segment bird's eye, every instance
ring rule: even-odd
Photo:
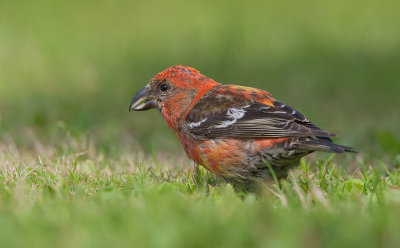
[[[160,87],[161,91],[164,91],[168,90],[168,85],[164,83],[163,84],[162,83]]]

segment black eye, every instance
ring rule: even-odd
[[[165,91],[168,90],[168,85],[164,83],[160,85],[160,87],[161,91]]]

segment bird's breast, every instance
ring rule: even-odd
[[[291,138],[254,139],[219,139],[197,140],[187,136],[185,136],[180,138],[188,157],[196,163],[203,166],[207,169],[219,176],[230,177],[242,170],[247,170],[254,165],[255,159],[261,153],[269,149],[273,149],[278,144],[282,144]]]

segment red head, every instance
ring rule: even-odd
[[[188,111],[200,97],[204,95],[209,90],[219,84],[213,80],[201,74],[196,70],[190,67],[178,65],[177,66],[173,66],[159,73],[142,89],[134,96],[131,102],[129,110],[141,111],[154,108],[158,109],[166,120],[171,129],[175,131],[179,128],[178,120],[185,117]]]

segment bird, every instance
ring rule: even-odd
[[[152,109],[157,109],[168,125],[180,141],[189,159],[230,183],[235,187],[251,188],[260,181],[273,181],[275,175],[276,179],[286,179],[289,170],[299,164],[301,158],[316,151],[337,153],[356,152],[351,147],[335,144],[331,139],[335,134],[323,130],[311,122],[301,113],[273,98],[271,94],[261,89],[231,84],[222,84],[202,74],[197,70],[187,66],[177,65],[168,68],[154,76],[146,86],[136,93],[130,103],[129,111],[142,111]]]

